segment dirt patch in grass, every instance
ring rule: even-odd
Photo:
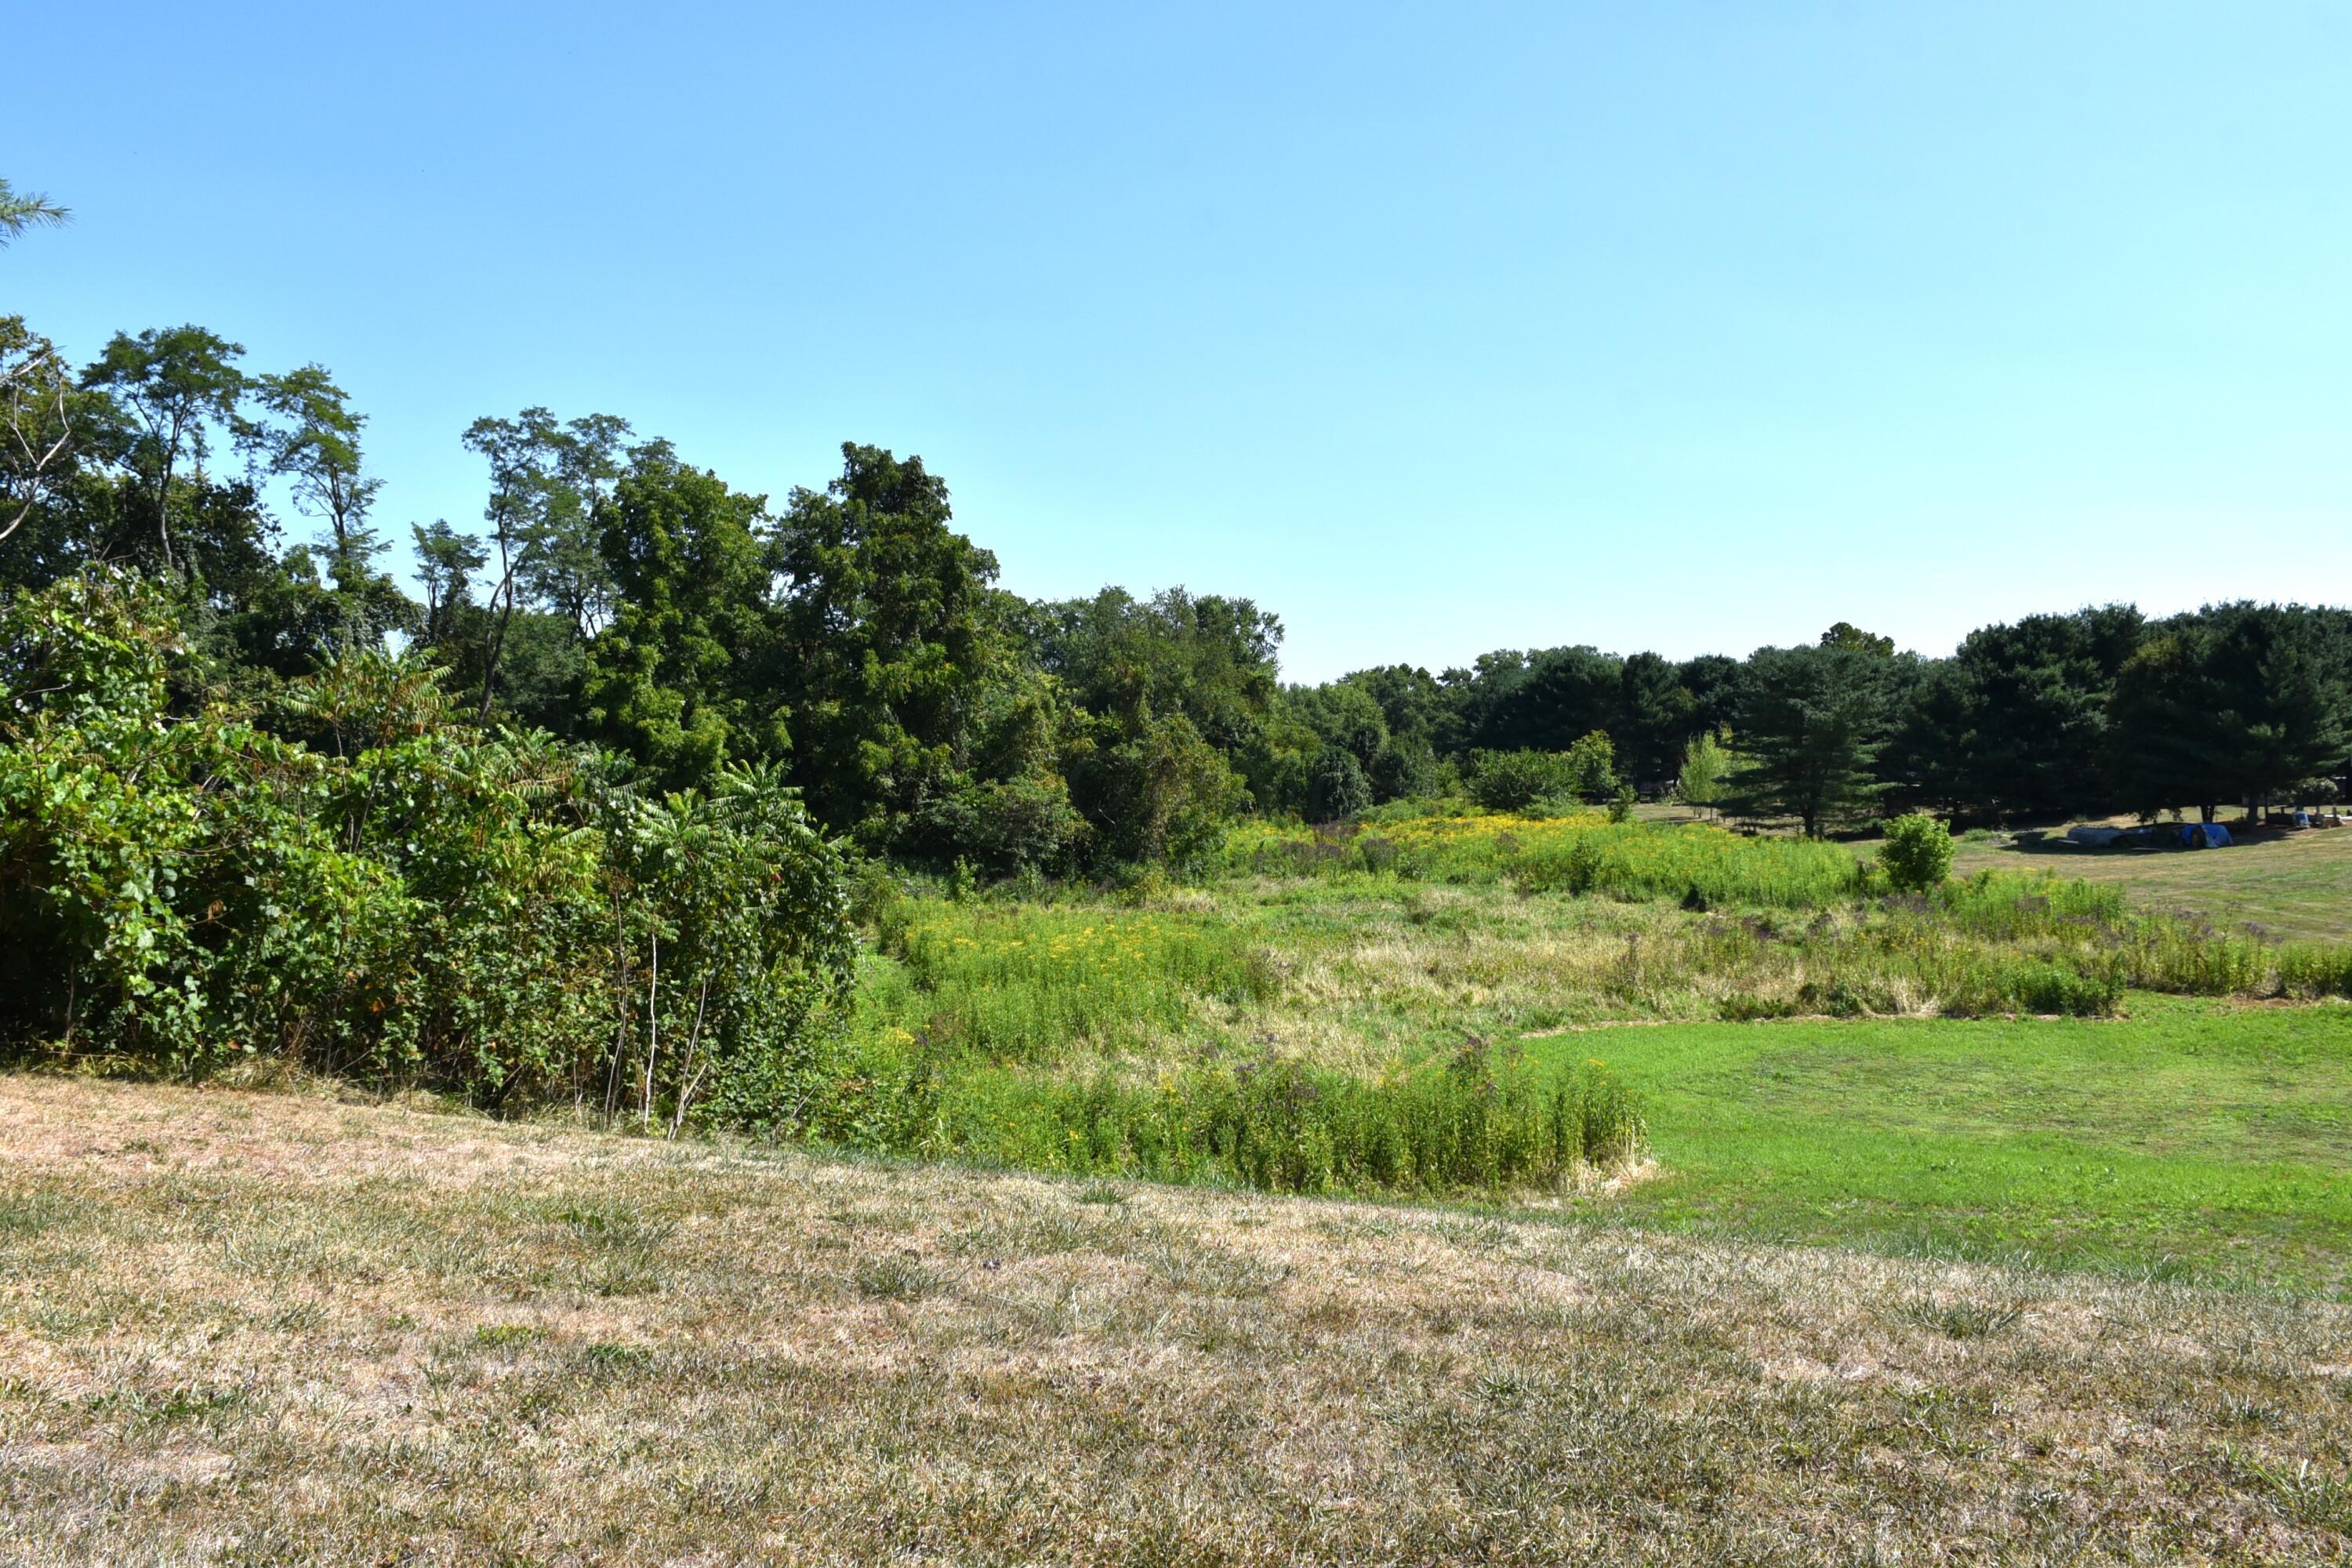
[[[1116,1204],[1087,1185],[956,1170],[860,1168],[729,1145],[687,1147],[297,1098],[0,1078],[0,1561],[1139,1563],[1463,1562],[2326,1561],[2352,1548],[2342,1504],[2352,1465],[2352,1310],[2328,1302],[1644,1234],[1600,1218],[1571,1224],[1121,1185]]]

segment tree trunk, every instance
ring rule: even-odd
[[[490,712],[503,643],[513,607],[513,591],[512,574],[509,571],[499,591],[500,609],[493,623],[486,648],[483,694],[477,716],[477,724],[487,724]]]
[[[641,1109],[641,1130],[649,1132],[653,1108],[654,1082],[658,1049],[658,931],[651,935],[650,974],[648,999],[648,1047],[645,1066]]]

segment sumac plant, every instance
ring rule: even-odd
[[[14,599],[0,616],[0,1044],[12,1050],[196,1077],[244,1058],[277,1058],[314,1071],[441,1088],[502,1109],[567,1100],[673,1131],[693,1117],[785,1121],[849,973],[853,947],[836,854],[772,771],[724,768],[705,793],[643,794],[615,758],[538,733],[480,729],[460,718],[430,668],[413,658],[353,655],[255,708],[172,696],[191,689],[169,595],[142,578],[93,574]]]

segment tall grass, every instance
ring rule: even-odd
[[[2352,997],[2352,945],[2330,945],[2306,942],[2291,944],[2279,951],[2278,964],[2283,987],[2293,994],[2313,996]]]
[[[1391,817],[1339,831],[1259,825],[1237,830],[1227,844],[1227,865],[1268,876],[1322,876],[1355,871],[1390,872],[1408,879],[1460,884],[1507,881],[1524,891],[1597,894],[1630,900],[1666,899],[1698,905],[1811,910],[1850,900],[1870,890],[1871,869],[1846,848],[1801,837],[1742,836],[1715,826],[1612,823],[1603,812],[1582,812],[1554,817],[1480,813]]]
[[[1587,813],[1558,820],[1475,815],[1385,821],[1350,837],[1264,827],[1234,837],[1236,864],[1278,881],[1149,891],[1116,900],[1064,889],[1047,903],[1008,897],[911,898],[885,889],[867,907],[877,940],[863,962],[855,1019],[837,1053],[803,1074],[790,1128],[855,1147],[1045,1170],[1229,1183],[1284,1191],[1446,1194],[1544,1185],[1625,1156],[1642,1142],[1642,1114],[1603,1068],[1541,1069],[1507,1050],[1425,1054],[1436,1038],[1538,1029],[1559,1019],[2114,1014],[2130,988],[2195,994],[2352,994],[2352,949],[2275,948],[2192,919],[2133,911],[2116,888],[2039,875],[1986,874],[1917,895],[1881,896],[1845,851],[1790,839],[1742,839],[1717,829],[1613,825]],[[1333,1033],[1381,1043],[1341,1071],[1313,1058]],[[1448,893],[1412,885],[1424,877],[1462,884]],[[1589,905],[1574,894],[1605,891],[1624,901]]]
[[[2250,936],[2223,932],[2194,919],[2131,911],[2116,888],[2038,875],[1985,873],[1927,894],[1888,897],[1785,930],[1759,918],[1709,919],[1683,939],[1659,943],[1654,963],[1663,975],[1703,974],[1732,983],[1724,993],[1724,1015],[1737,1018],[1816,1011],[1843,1016],[1935,1013],[1963,1017],[2007,1012],[2095,1016],[2115,1012],[2127,989],[2199,995],[2266,995],[2327,970],[2317,955],[2286,961]]]
[[[1841,847],[1794,837],[1746,837],[1709,825],[1666,826],[1600,823],[1547,839],[1525,849],[1511,868],[1512,880],[1521,890],[1603,894],[1627,900],[1675,899],[1694,907],[1721,904],[1784,909],[1817,909],[1853,899],[1870,890],[1871,868]]]
[[[881,949],[903,963],[913,990],[898,994],[899,1026],[992,1058],[1034,1062],[1055,1058],[1079,1046],[1112,1053],[1192,1031],[1202,999],[1237,1005],[1270,996],[1279,982],[1273,957],[1233,925],[1203,915],[1119,910],[1103,906],[1048,907],[1029,904],[908,900],[892,906],[880,921]]]
[[[1273,1057],[1205,1061],[1138,1086],[1104,1073],[1078,1080],[997,1068],[916,1076],[906,1100],[910,1116],[900,1143],[912,1152],[1076,1173],[1114,1173],[1186,1182],[1224,1182],[1279,1192],[1440,1194],[1555,1186],[1580,1170],[1618,1164],[1641,1151],[1647,1128],[1634,1097],[1601,1063],[1588,1061],[1567,1072],[1540,1068],[1517,1048],[1472,1044],[1446,1061],[1372,1081]]]

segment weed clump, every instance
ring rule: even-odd
[[[852,1282],[859,1294],[869,1299],[898,1302],[914,1302],[936,1294],[944,1288],[944,1281],[934,1271],[911,1259],[893,1256],[861,1262],[855,1270]]]

